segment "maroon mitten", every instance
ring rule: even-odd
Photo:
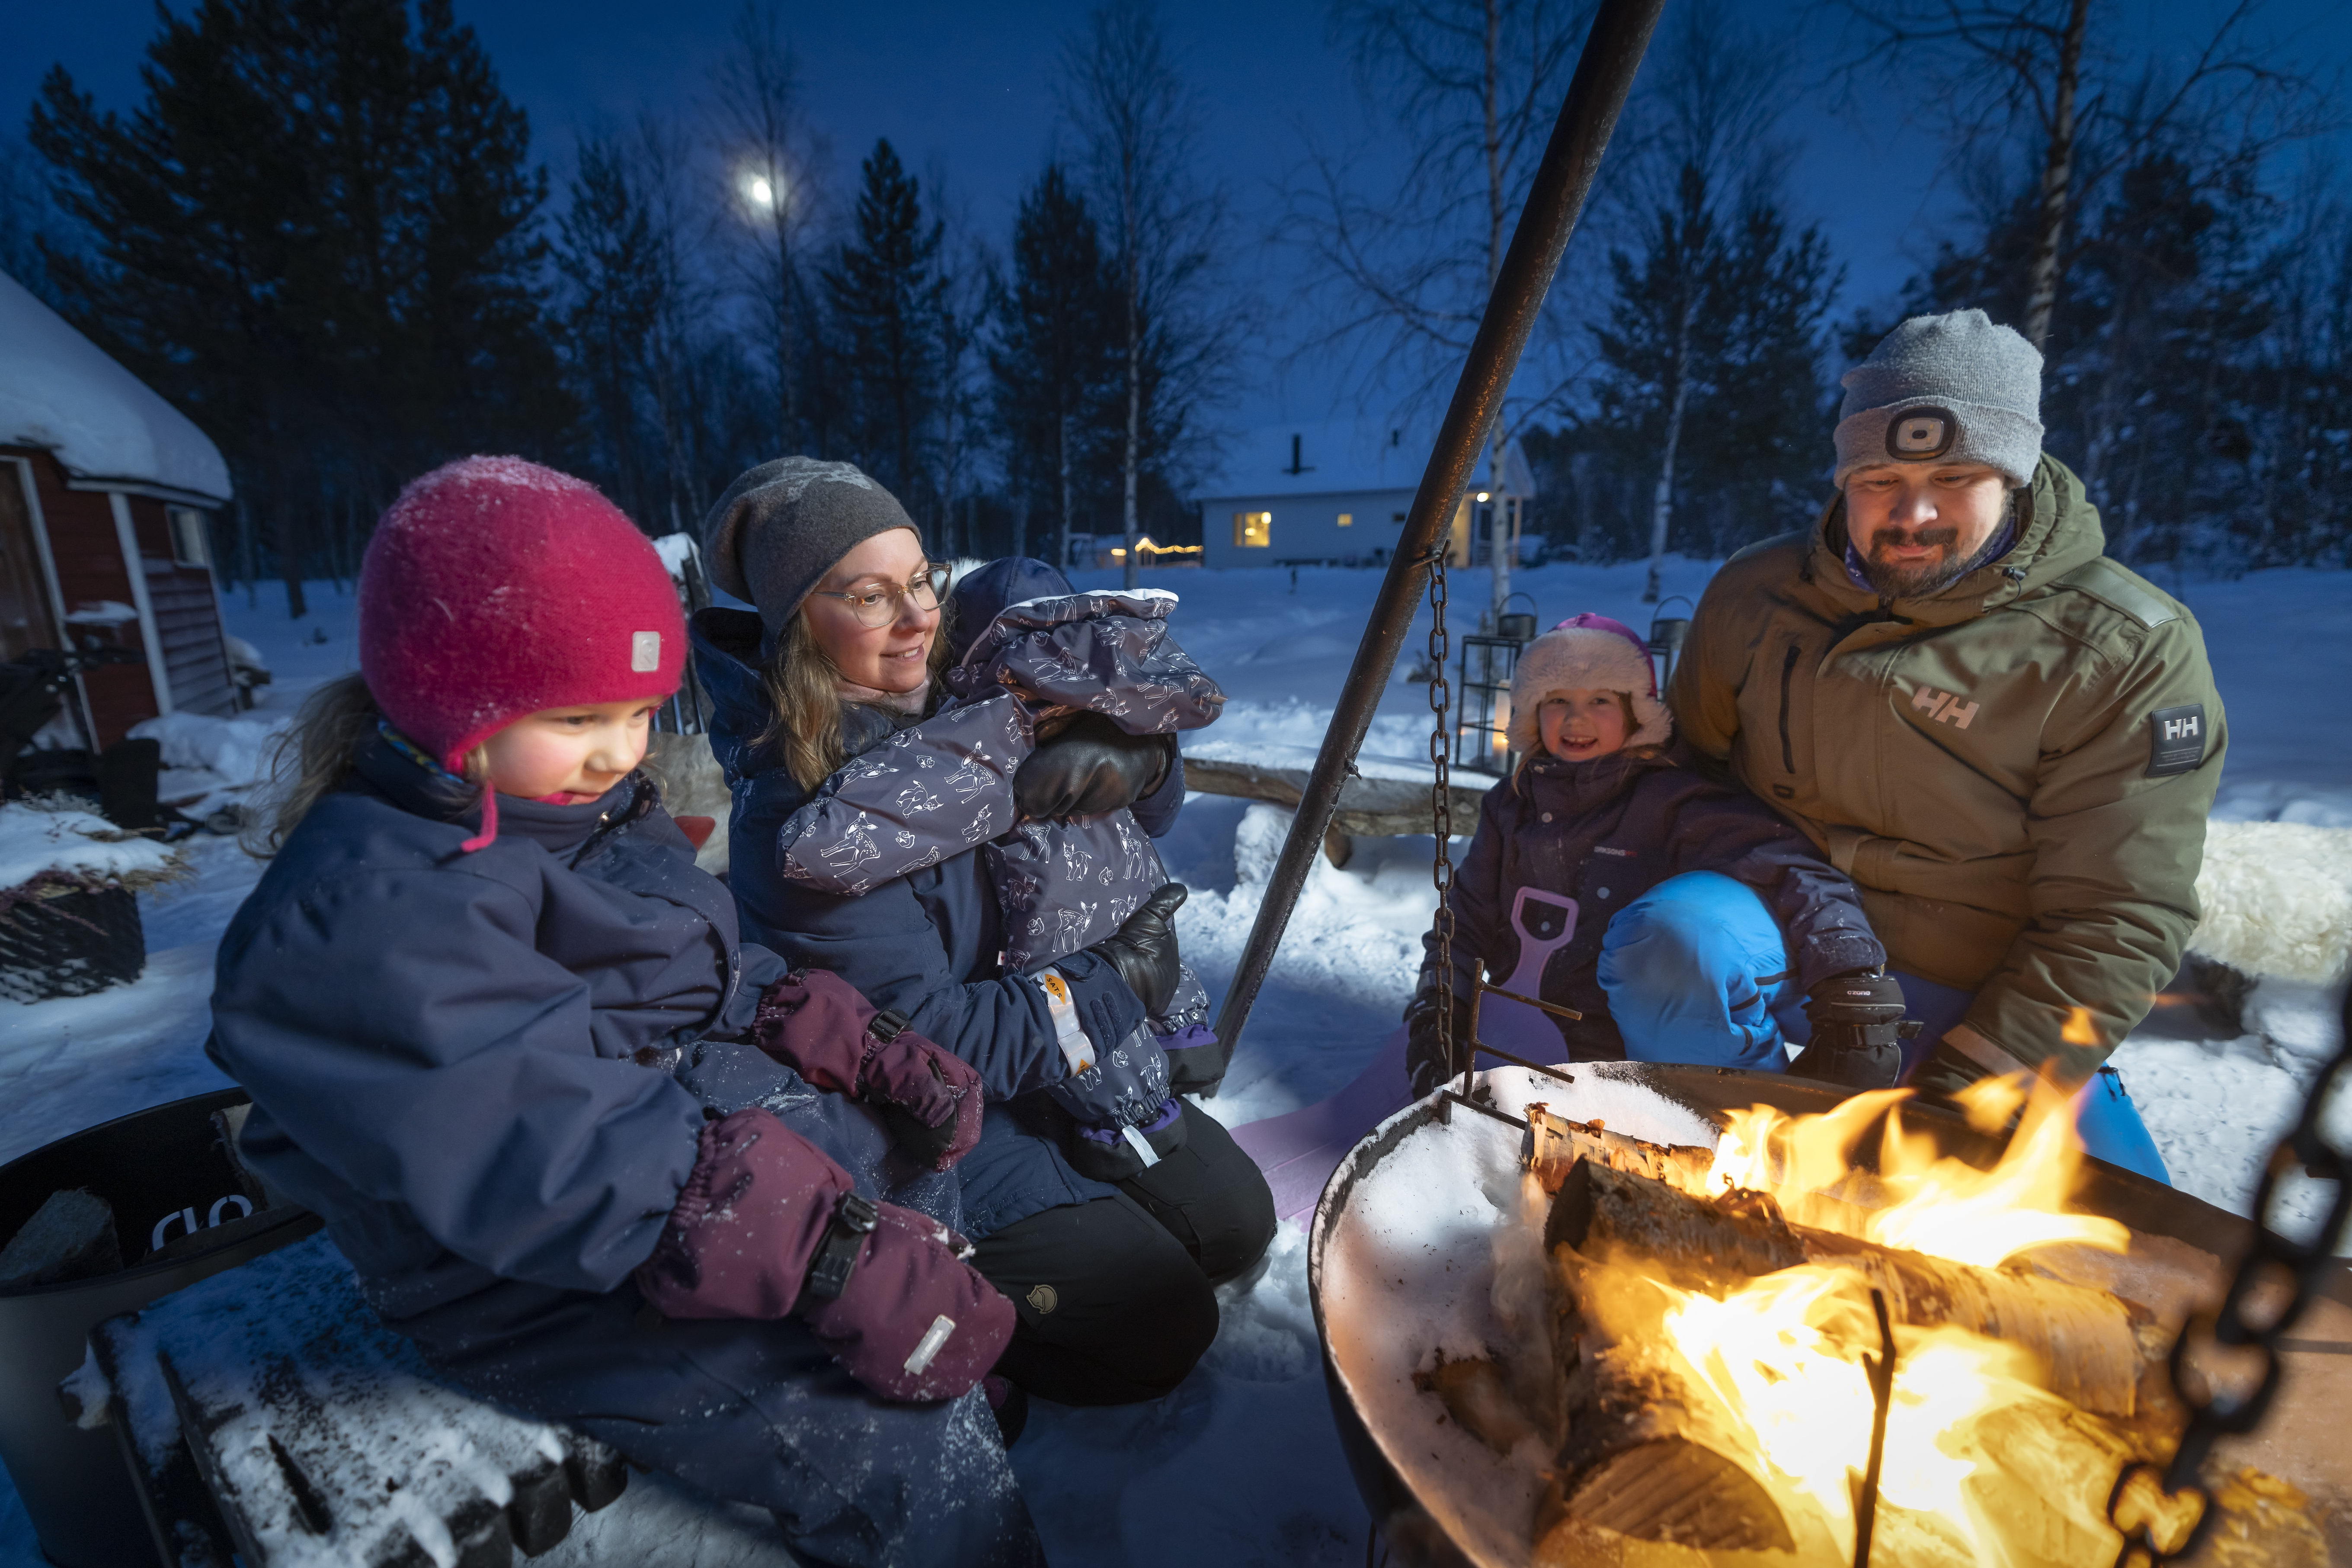
[[[786,1128],[771,1113],[754,1106],[702,1127],[698,1157],[651,1256],[635,1272],[640,1293],[666,1317],[777,1319],[788,1314],[799,1300],[809,1268],[826,1241],[840,1198],[856,1191],[849,1173],[817,1146]]]
[[[857,1196],[849,1174],[821,1150],[754,1107],[704,1126],[696,1163],[650,1258],[635,1271],[640,1293],[666,1317],[777,1319],[795,1310],[851,1374],[882,1398],[909,1403],[954,1397],[979,1382],[1008,1342],[1014,1321],[1012,1306],[959,1257],[969,1245],[925,1215]]]
[[[835,1229],[835,1257],[848,1258],[845,1239],[868,1224],[836,1295],[822,1296],[840,1277],[839,1266],[825,1258],[812,1271],[798,1313],[846,1370],[877,1396],[904,1403],[953,1398],[977,1384],[1002,1354],[1013,1333],[1016,1317],[1012,1303],[959,1257],[970,1245],[928,1217],[899,1206],[845,1202]]]
[[[980,1137],[982,1099],[978,1073],[970,1065],[908,1027],[905,1017],[894,1011],[878,1012],[840,976],[824,970],[800,970],[768,989],[761,998],[751,1035],[755,1044],[820,1089],[851,1094],[880,1108],[901,1148],[933,1170],[946,1171],[971,1151]]]

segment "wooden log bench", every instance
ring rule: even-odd
[[[317,1235],[95,1328],[89,1361],[59,1391],[80,1424],[114,1426],[163,1563],[188,1568],[504,1568],[519,1555],[550,1563],[624,1562],[680,1567],[793,1563],[768,1516],[693,1497],[663,1477],[643,1476],[634,1489],[624,1459],[609,1447],[560,1426],[513,1416],[441,1381],[409,1342],[383,1328],[362,1297],[354,1274],[326,1236]]]
[[[1353,837],[1424,835],[1432,831],[1432,785],[1429,781],[1351,775],[1343,784],[1337,811],[1324,842],[1325,854],[1335,868],[1343,868],[1351,857]],[[1204,793],[1255,800],[1295,809],[1302,796],[1310,772],[1307,768],[1187,754],[1184,761],[1186,788]],[[1498,781],[1488,775],[1456,770],[1451,776],[1450,805],[1454,832],[1464,837],[1474,831],[1486,791]]]

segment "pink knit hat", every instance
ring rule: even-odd
[[[1528,755],[1540,751],[1539,707],[1547,698],[1578,689],[1620,691],[1628,695],[1636,728],[1625,740],[1628,746],[1664,744],[1672,736],[1672,718],[1658,694],[1654,666],[1645,644],[1633,629],[1609,617],[1585,612],[1564,621],[1529,644],[1517,659],[1510,692],[1509,740],[1512,750]]]
[[[452,462],[409,483],[379,523],[365,553],[358,584],[361,668],[370,691],[392,724],[456,773],[467,754],[496,731],[529,713],[570,705],[662,699],[679,687],[686,652],[683,613],[670,579],[649,539],[588,483],[517,458],[473,457]],[[486,791],[482,833],[468,847],[487,843],[495,832],[495,806]]]

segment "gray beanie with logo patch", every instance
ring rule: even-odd
[[[1835,434],[1837,487],[1856,468],[1890,462],[1981,463],[2001,471],[2013,488],[2028,486],[2039,461],[2043,427],[2038,416],[2042,355],[2015,330],[1993,323],[1980,309],[1906,319],[1886,335],[1866,359],[1842,377],[1845,393]]]
[[[769,633],[780,631],[824,576],[850,551],[868,538],[900,528],[920,532],[904,509],[889,492],[854,464],[795,456],[763,463],[740,474],[708,513],[702,530],[704,565],[716,587],[755,605]]]

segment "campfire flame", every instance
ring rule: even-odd
[[[2000,1161],[1988,1172],[1938,1152],[1932,1135],[1906,1133],[1898,1106],[1912,1091],[1894,1089],[1856,1095],[1825,1115],[1792,1117],[1766,1105],[1731,1112],[1706,1181],[1710,1194],[1743,1189],[1770,1194],[1791,1221],[1853,1234],[1875,1242],[1984,1267],[1996,1267],[2027,1249],[2059,1243],[2077,1243],[2120,1254],[2129,1249],[2128,1227],[2108,1217],[2062,1212],[2083,1159],[2067,1096],[2038,1081],[2030,1094],[2016,1079],[1993,1079],[1961,1092],[1970,1123],[1984,1131],[1998,1130],[2022,1104],[2023,1117]],[[1855,1168],[1852,1155],[1880,1112],[1887,1112],[1875,1177]]]
[[[1770,1194],[1791,1221],[1980,1267],[1995,1267],[2032,1248],[2063,1242],[2127,1252],[2129,1231],[2113,1219],[2063,1212],[2082,1159],[2066,1097],[2048,1085],[1990,1079],[1969,1093],[1965,1109],[1979,1129],[2000,1129],[2021,1108],[2022,1119],[2000,1162],[1988,1172],[1937,1154],[1932,1136],[1905,1132],[1898,1107],[1908,1089],[1860,1094],[1825,1115],[1793,1117],[1764,1105],[1731,1114],[1706,1182],[1711,1194],[1743,1189]],[[1892,1524],[1910,1541],[1903,1559],[2004,1567],[2049,1561],[2053,1531],[2071,1546],[2113,1551],[2103,1506],[2121,1457],[2068,1403],[2044,1389],[2045,1371],[2025,1349],[1957,1328],[1895,1326],[1896,1370],[1880,1485],[1882,1536]],[[1867,1278],[1853,1268],[1810,1264],[1761,1278],[1721,1299],[1648,1281],[1664,1297],[1663,1336],[1752,1445],[1750,1458],[1772,1490],[1808,1500],[1845,1552],[1853,1549],[1856,1482],[1865,1465],[1874,1405],[1864,1359],[1881,1351]],[[1875,1175],[1854,1166],[1855,1148],[1882,1111],[1887,1115]]]
[[[1843,1554],[1853,1550],[1854,1481],[1864,1470],[1875,1403],[1860,1356],[1879,1348],[1865,1281],[1853,1270],[1805,1266],[1769,1277],[1723,1300],[1660,1285],[1672,1301],[1662,1321],[1665,1338],[1753,1440],[1749,1457],[1759,1471],[1817,1507]],[[1988,1468],[2002,1446],[1992,1418],[2016,1407],[2039,1406],[2063,1420],[2068,1405],[2039,1386],[2039,1367],[2020,1349],[1955,1328],[1895,1328],[1896,1362],[1880,1482],[1882,1522],[1890,1508],[1928,1516],[1914,1523],[1946,1547],[1938,1556],[2000,1568],[2014,1561],[2001,1547],[2001,1475]],[[2113,1476],[2086,1475],[2072,1488],[2046,1475],[2032,1478],[2063,1506],[2071,1499],[2075,1529],[2093,1535],[2102,1527],[2097,1512]]]

